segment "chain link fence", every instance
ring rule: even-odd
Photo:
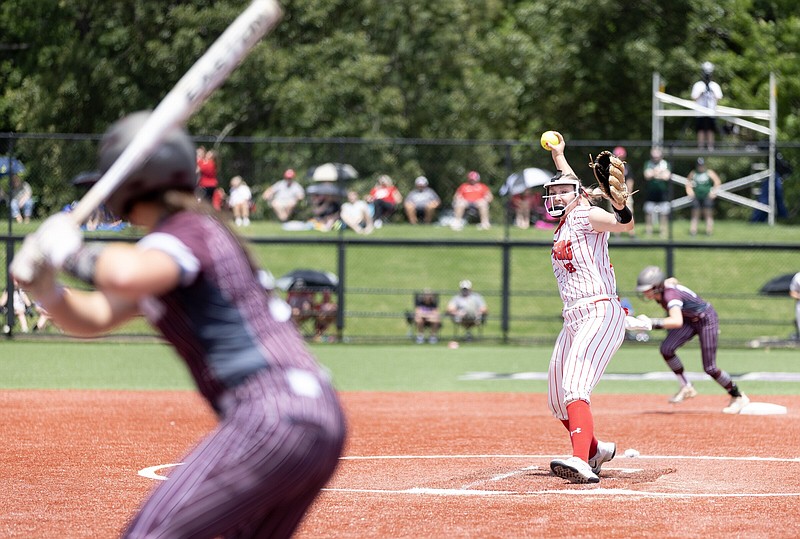
[[[371,236],[364,239],[341,233],[310,238],[250,236],[256,258],[277,276],[296,268],[312,268],[333,272],[341,279],[337,292],[338,319],[328,333],[337,340],[356,342],[409,342],[414,333],[408,318],[416,292],[428,288],[439,294],[441,309],[457,292],[457,282],[468,277],[487,301],[490,312],[480,337],[491,342],[552,342],[561,326],[560,303],[550,265],[548,232],[532,242],[519,234],[509,234],[507,201],[497,194],[510,175],[530,166],[552,171],[550,154],[523,141],[461,141],[266,139],[197,137],[196,144],[218,149],[220,185],[227,189],[230,177],[241,174],[253,189],[257,201],[254,222],[275,220],[260,198],[261,191],[279,179],[286,168],[294,168],[307,186],[310,181],[305,172],[326,161],[352,164],[360,176],[349,184],[365,195],[379,174],[390,174],[403,194],[412,189],[415,176],[425,175],[443,200],[443,208],[449,207],[454,192],[470,170],[477,170],[495,194],[491,221],[502,224],[477,240],[453,238],[431,227],[429,237],[415,228],[414,239]],[[775,228],[755,223],[742,227],[737,243],[689,242],[671,236],[669,240],[612,238],[612,254],[621,293],[637,313],[658,314],[657,305],[644,303],[633,291],[637,273],[647,264],[660,264],[714,304],[721,316],[721,342],[734,346],[785,338],[793,332],[794,306],[788,297],[759,294],[760,287],[775,275],[800,271],[799,241],[772,241]],[[52,214],[84,194],[70,182],[75,176],[94,167],[98,137],[70,135],[0,135],[0,150],[21,160],[37,200],[36,219]],[[778,215],[783,237],[791,237],[800,202],[800,192],[793,172],[782,177],[784,215]],[[718,158],[715,167],[723,179],[744,176],[763,164],[746,157]],[[2,259],[5,266],[25,234],[35,227],[8,220],[8,207],[0,206],[0,219],[9,222]],[[589,153],[618,145],[619,141],[571,141],[568,155],[579,172]],[[716,212],[717,220],[747,223],[754,218],[752,210],[720,200]],[[648,141],[622,141],[634,172],[642,169],[650,150]],[[153,336],[152,330],[143,321],[126,326],[118,334]],[[800,146],[788,144],[780,148],[788,164],[800,163]],[[134,242],[137,232],[130,229],[105,237],[89,236],[88,241],[115,239]],[[693,165],[690,159],[675,157],[672,170],[685,176]],[[457,328],[445,318],[441,338],[447,341],[457,335]],[[13,314],[6,313],[7,330],[19,335],[20,328]],[[738,193],[754,199],[760,186],[749,186]],[[689,210],[679,210],[675,219],[687,219]],[[309,217],[309,208],[301,208],[298,219]],[[0,176],[1,187],[8,192],[8,178]],[[636,197],[637,215],[641,215],[641,197]],[[585,184],[590,182],[588,167],[582,174]],[[405,220],[399,211],[393,219],[399,224]],[[641,173],[634,175],[641,189]],[[60,335],[49,327],[47,335]],[[7,270],[1,277],[7,285]]]
[[[474,289],[486,298],[489,314],[477,337],[492,343],[551,343],[561,328],[561,305],[550,266],[551,242],[361,240],[342,237],[303,241],[288,239],[253,238],[250,245],[259,263],[279,276],[298,268],[312,268],[337,274],[340,285],[332,293],[339,310],[338,318],[324,337],[334,342],[411,342],[416,333],[410,319],[416,294],[428,288],[440,297],[439,307],[443,313],[449,300],[457,294],[460,279],[472,279]],[[661,308],[635,294],[636,276],[643,266],[654,263],[666,267],[671,257],[676,276],[714,305],[721,317],[721,344],[735,346],[775,345],[794,336],[794,303],[786,293],[775,295],[760,294],[761,287],[775,274],[800,271],[800,256],[797,245],[769,245],[753,246],[706,244],[701,246],[616,242],[611,246],[620,294],[634,313],[662,316]],[[116,331],[116,336],[155,336],[153,330],[141,320]],[[457,325],[444,316],[440,339],[451,340],[465,337]],[[13,313],[6,313],[6,331],[19,335],[21,328]],[[734,280],[753,284],[746,289],[734,289],[728,284]],[[21,237],[3,237],[8,245],[19,247]],[[42,333],[58,337],[58,331],[51,327]],[[102,240],[135,241],[121,236]],[[36,315],[31,310],[30,328],[36,324]],[[662,338],[655,331],[652,339]]]

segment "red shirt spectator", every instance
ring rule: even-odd
[[[392,216],[398,204],[402,202],[403,197],[399,191],[394,185],[393,180],[387,175],[381,175],[365,200],[373,205],[373,216],[375,228],[381,228],[384,221]]]
[[[380,200],[393,205],[397,204],[399,200],[403,200],[398,188],[389,182],[392,180],[382,176],[378,184],[372,188],[369,194],[371,201]]]
[[[470,204],[474,204],[486,198],[491,194],[489,187],[485,184],[479,182],[477,183],[463,183],[457,188],[456,195],[460,197]]]
[[[480,174],[476,171],[470,171],[467,176],[468,181],[461,184],[457,189],[453,197],[454,219],[450,227],[456,230],[461,230],[464,225],[464,214],[470,207],[475,209],[479,212],[480,222],[477,227],[482,230],[488,230],[491,226],[489,216],[489,206],[493,198],[492,193],[488,186],[480,181]]]
[[[198,186],[201,190],[205,200],[212,201],[214,193],[219,184],[217,176],[216,153],[214,150],[207,150],[201,146],[197,148],[197,158]]]

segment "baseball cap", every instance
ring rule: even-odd
[[[424,176],[418,176],[415,180],[415,185],[420,186],[426,186],[429,184],[428,179]]]
[[[472,284],[470,280],[461,280],[459,284],[459,288],[462,289],[470,289],[472,288]]]
[[[697,166],[704,166],[705,164],[704,158],[703,157],[699,157],[698,159],[697,157],[697,163],[696,161]]]
[[[289,179],[293,179],[295,176],[295,172],[292,168],[288,169],[284,172],[284,178]]]
[[[469,180],[473,180],[480,181],[480,174],[476,171],[473,170],[468,173],[467,177]]]

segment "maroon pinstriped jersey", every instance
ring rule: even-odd
[[[581,299],[605,295],[616,296],[616,280],[614,270],[609,258],[608,245],[609,232],[595,232],[590,223],[588,217],[591,206],[578,206],[570,212],[564,220],[559,224],[554,233],[554,244],[551,253],[551,261],[561,297],[564,303],[568,304]]]
[[[232,232],[213,217],[186,211],[169,216],[138,243],[139,249],[157,249],[166,252],[178,263],[182,272],[180,286],[159,297],[147,297],[139,303],[142,312],[173,346],[186,363],[201,393],[214,405],[222,392],[241,383],[247,376],[269,365],[284,368],[298,368],[315,372],[320,368],[307,349],[290,317],[290,310],[282,300],[265,291],[254,272],[244,251]]]
[[[684,318],[691,319],[698,317],[712,308],[709,303],[689,288],[679,284],[675,285],[665,285],[660,302],[661,306],[668,312],[673,307],[679,307]]]

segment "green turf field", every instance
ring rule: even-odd
[[[456,391],[543,392],[547,388],[544,380],[501,379],[463,380],[464,375],[477,372],[507,375],[515,373],[546,372],[551,350],[550,346],[490,346],[469,344],[452,351],[444,345],[406,345],[384,346],[358,345],[314,345],[313,350],[323,364],[331,370],[337,389],[344,391]],[[186,390],[194,388],[187,372],[168,346],[159,344],[80,342],[57,343],[43,342],[5,342],[0,345],[0,389],[114,389],[137,390]],[[797,350],[778,349],[772,350],[722,350],[718,359],[718,365],[733,375],[758,372],[777,372],[800,373],[800,356]],[[615,357],[606,373],[667,373],[656,346],[625,343]],[[602,380],[595,392],[614,393],[673,393],[677,383],[669,378],[665,381],[628,381]],[[739,383],[746,392],[758,395],[800,393],[800,382],[768,382],[747,380]],[[702,373],[699,351],[696,347],[688,347],[681,355],[688,371]],[[701,393],[716,394],[722,390],[708,378],[695,384]]]

